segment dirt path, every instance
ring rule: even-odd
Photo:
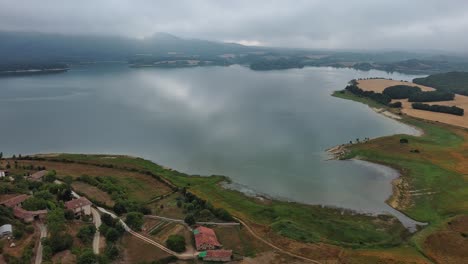
[[[93,251],[95,254],[99,254],[99,250],[100,236],[99,228],[101,225],[101,220],[100,215],[98,211],[92,207],[91,208],[91,212],[93,216],[93,220],[96,228],[96,231],[93,240]]]
[[[47,236],[47,227],[43,223],[39,223],[38,225],[40,230],[40,236],[39,245],[38,245],[35,259],[34,263],[37,264],[41,264],[42,262],[43,246],[41,240]]]
[[[292,257],[318,264],[322,264],[321,262],[305,257],[301,256],[291,252],[285,250],[278,247],[264,239],[259,235],[257,235],[253,229],[243,221],[240,219],[236,217],[233,217],[242,224],[253,236],[267,245],[277,250],[282,253],[286,254]]]

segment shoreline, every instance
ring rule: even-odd
[[[407,186],[404,180],[404,172],[399,168],[391,164],[381,163],[360,158],[360,157],[347,158],[346,155],[350,152],[349,147],[355,144],[365,144],[363,141],[358,143],[350,144],[343,144],[334,146],[327,149],[325,151],[331,158],[327,160],[356,160],[363,161],[389,168],[398,172],[398,177],[391,180],[392,192],[390,196],[384,201],[385,204],[419,225],[427,225],[427,222],[421,222],[417,221],[406,214],[402,210],[409,197],[403,190],[403,186]],[[416,131],[412,136],[419,137],[425,135],[425,131],[421,128],[406,123],[401,116],[391,112],[388,109],[373,107],[363,102],[358,102],[368,106],[370,109],[386,118],[392,119],[405,125],[410,127]],[[408,115],[401,113],[402,116],[408,116]],[[392,134],[388,136],[393,136],[398,134]],[[342,99],[350,100],[351,99],[341,98]],[[377,137],[376,139],[381,137]]]

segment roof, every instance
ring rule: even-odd
[[[8,207],[14,207],[21,203],[28,198],[29,198],[29,195],[23,194],[21,195],[19,195],[6,200],[0,203],[0,204],[4,205]]]
[[[36,172],[31,175],[30,176],[31,179],[38,180],[40,179],[47,174],[48,171],[46,170],[43,170]]]
[[[0,227],[0,234],[7,232],[10,232],[11,234],[12,230],[12,225],[10,224],[6,224],[1,226]]]
[[[71,200],[66,202],[65,203],[65,207],[70,210],[73,210],[77,208],[83,207],[88,205],[92,205],[92,203],[85,197],[79,197],[81,198]]]
[[[16,217],[22,219],[28,218],[43,214],[47,214],[47,210],[28,211],[20,207],[14,207],[13,213],[15,216]]]
[[[207,244],[215,246],[221,246],[221,245],[217,239],[215,232],[211,229],[203,226],[199,226],[198,228],[194,229],[194,235],[197,248],[202,244]]]
[[[230,258],[232,255],[232,250],[210,250],[206,251],[206,258]]]

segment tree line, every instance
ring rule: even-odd
[[[423,110],[428,111],[446,113],[461,116],[465,115],[464,114],[464,109],[454,106],[435,105],[431,105],[422,103],[413,103],[412,106],[415,109]]]

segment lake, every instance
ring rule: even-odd
[[[127,154],[142,157],[187,173],[206,175],[216,174],[229,176],[236,184],[237,188],[247,192],[252,191],[287,200],[342,207],[367,212],[391,212],[404,221],[410,221],[384,203],[392,191],[390,181],[399,174],[385,167],[357,161],[328,161],[325,149],[357,138],[376,137],[398,133],[415,134],[415,129],[378,114],[365,105],[332,97],[331,92],[344,88],[352,78],[383,77],[410,81],[414,76],[373,71],[364,72],[350,69],[312,68],[259,72],[241,66],[185,68],[181,69],[129,68],[124,64],[102,63],[72,68],[68,73],[0,78],[0,121],[2,125],[0,150],[9,155],[58,152]]]

